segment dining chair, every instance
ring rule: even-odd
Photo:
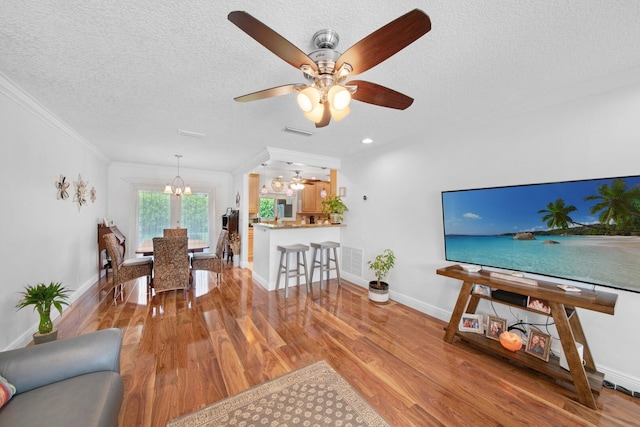
[[[166,237],[175,237],[188,236],[188,232],[187,228],[170,228],[168,229],[164,229],[163,232],[163,236]]]
[[[185,235],[181,237],[159,237],[153,238],[154,265],[153,272],[154,272],[153,285],[156,293],[165,291],[182,289],[186,291],[189,287],[190,277],[188,250],[188,239]]]
[[[227,238],[228,232],[227,230],[222,230],[219,236],[214,253],[208,252],[197,252],[193,254],[192,261],[192,270],[207,270],[216,273],[216,279],[219,281],[223,272],[223,254]]]
[[[147,286],[150,287],[153,269],[153,259],[150,257],[124,258],[123,249],[114,233],[103,234],[103,237],[111,262],[113,273],[113,278],[114,300],[116,300],[119,294],[123,295],[124,284],[128,281],[145,276],[147,277]]]

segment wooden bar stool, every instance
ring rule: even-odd
[[[277,249],[281,253],[277,279],[276,290],[280,289],[280,280],[282,273],[285,273],[285,298],[288,298],[288,292],[289,278],[295,277],[297,285],[300,286],[300,276],[304,276],[307,292],[310,290],[308,276],[306,256],[306,252],[309,250],[309,246],[300,244],[294,244],[296,245],[282,246],[278,246]],[[290,256],[294,254],[296,257],[296,261],[295,268],[290,268]],[[303,268],[303,272],[301,272],[301,267]]]
[[[323,273],[326,273],[325,283],[328,283],[330,276],[330,272],[336,270],[338,285],[341,285],[340,273],[337,252],[337,248],[340,247],[340,243],[331,241],[327,241],[319,243],[310,243],[310,246],[313,248],[310,280],[313,281],[313,276],[316,265],[319,267],[320,275],[320,286],[322,289],[322,277]],[[331,257],[331,249],[333,249],[333,257]],[[320,259],[317,259],[318,252],[320,255]],[[333,267],[331,264],[333,261]]]

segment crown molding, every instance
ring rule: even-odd
[[[0,72],[0,92],[36,117],[56,131],[69,138],[88,151],[106,164],[111,161],[101,152],[49,110],[40,103],[4,74]]]

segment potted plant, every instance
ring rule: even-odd
[[[239,233],[230,233],[228,240],[229,247],[231,250],[232,258],[233,262],[236,267],[240,265],[240,257],[239,255],[240,251],[241,239]]]
[[[389,302],[389,284],[383,281],[387,277],[395,262],[395,257],[394,252],[390,249],[385,249],[383,253],[376,256],[373,261],[368,261],[368,266],[374,273],[377,280],[369,282],[369,298],[372,302],[383,304]]]
[[[330,217],[331,223],[335,224],[339,224],[343,220],[343,216],[344,212],[348,210],[346,206],[343,202],[340,196],[334,195],[329,195],[322,200],[322,213]]]
[[[33,333],[34,343],[37,344],[44,342],[56,340],[58,330],[53,328],[53,324],[50,315],[52,304],[62,315],[62,305],[68,305],[69,293],[71,291],[63,287],[61,283],[55,283],[51,282],[48,286],[43,283],[32,286],[27,285],[21,294],[22,298],[16,306],[17,310],[30,306],[34,306],[34,310],[37,310],[40,317],[38,332]]]

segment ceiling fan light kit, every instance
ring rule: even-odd
[[[402,110],[408,108],[414,100],[406,95],[380,85],[365,81],[344,81],[350,76],[362,73],[384,61],[409,45],[431,30],[431,23],[429,17],[419,9],[414,9],[370,34],[342,53],[335,50],[339,41],[339,35],[334,30],[320,30],[313,35],[313,42],[318,49],[308,55],[270,28],[246,12],[234,11],[228,15],[228,19],[243,31],[276,55],[294,67],[301,70],[306,79],[312,81],[311,85],[299,84],[289,84],[252,93],[235,98],[239,102],[253,101],[298,92],[297,101],[306,118],[315,123],[316,127],[326,127],[331,120],[340,121],[350,113],[350,102],[352,98],[356,100],[374,105]]]

